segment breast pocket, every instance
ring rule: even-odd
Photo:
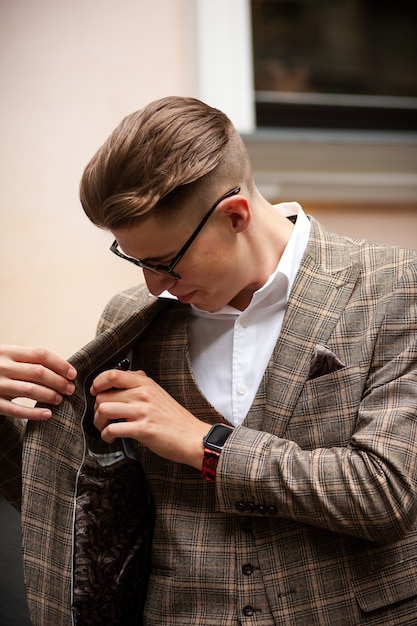
[[[328,447],[346,445],[355,429],[356,421],[364,387],[365,373],[359,365],[353,365],[311,380],[306,381],[302,392],[299,398],[285,436],[296,442],[304,449],[312,449],[318,447]]]

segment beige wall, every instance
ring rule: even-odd
[[[171,94],[188,95],[191,89],[187,60],[188,55],[186,2],[181,0],[52,0],[14,0],[0,3],[0,137],[1,178],[0,193],[0,283],[1,289],[0,342],[43,345],[66,357],[93,336],[99,313],[112,294],[141,280],[141,272],[108,253],[109,237],[91,225],[84,216],[78,200],[78,184],[84,165],[122,117],[155,98]]]

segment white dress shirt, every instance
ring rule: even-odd
[[[189,326],[189,349],[192,367],[197,384],[210,403],[227,419],[236,426],[242,424],[251,406],[280,332],[289,295],[302,259],[310,233],[310,223],[298,202],[277,204],[275,208],[287,216],[297,214],[297,220],[287,245],[276,269],[263,286],[253,294],[251,302],[243,312],[228,305],[213,313],[201,310],[192,305]],[[165,291],[160,297],[173,297]]]

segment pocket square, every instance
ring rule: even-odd
[[[318,344],[314,348],[311,359],[310,368],[308,379],[309,380],[334,372],[345,367],[345,365],[327,346]]]

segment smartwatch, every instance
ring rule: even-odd
[[[224,424],[217,423],[213,425],[207,435],[203,439],[204,455],[201,476],[210,482],[214,482],[216,477],[216,472],[218,461],[224,445],[227,439],[233,431],[233,428]]]

